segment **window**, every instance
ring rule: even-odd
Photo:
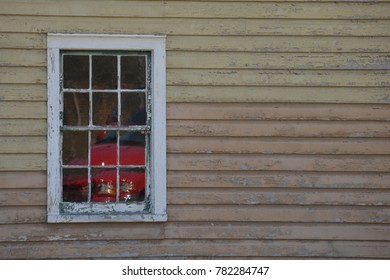
[[[73,34],[48,34],[48,222],[101,222],[166,221],[166,148],[165,115],[165,36],[145,35],[95,35]]]

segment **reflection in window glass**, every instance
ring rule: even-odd
[[[97,92],[93,94],[93,125],[103,126],[104,125],[116,125],[118,122],[118,112],[117,97],[118,97],[117,93],[107,93]]]
[[[71,168],[63,169],[63,201],[68,202],[87,202],[88,200],[89,189],[88,184],[88,169],[84,168],[82,169]]]
[[[117,56],[92,56],[92,89],[117,89]]]
[[[121,56],[121,89],[145,89],[146,85],[146,56]]]
[[[88,132],[82,131],[83,132],[77,131],[63,131],[63,148],[62,159],[64,165],[88,165]]]
[[[75,89],[89,89],[89,56],[83,55],[64,55],[63,60],[63,78],[64,88]]]
[[[121,120],[122,124],[127,125],[145,125],[146,123],[147,114],[146,110],[145,93],[133,93],[125,92],[121,94]]]
[[[89,100],[88,93],[68,92],[64,92],[64,115],[63,124],[71,126],[84,126],[88,125],[89,119]]]
[[[145,171],[140,169],[132,169],[124,168],[120,170],[120,194],[119,198],[121,202],[139,201],[143,201],[145,197]]]
[[[94,168],[91,172],[92,194],[92,202],[116,202],[116,186],[117,174],[116,169],[112,168]]]

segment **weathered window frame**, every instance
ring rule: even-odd
[[[48,55],[47,53],[48,65],[48,148],[47,176],[48,192],[47,219],[48,223],[71,222],[119,222],[162,221],[167,221],[166,206],[166,114],[165,110],[166,98],[166,82],[165,35],[117,35],[89,34],[49,34],[47,39]],[[100,204],[89,211],[85,209],[79,213],[65,212],[61,210],[62,196],[61,143],[61,118],[60,77],[61,73],[60,58],[60,53],[67,50],[94,51],[147,51],[151,53],[151,112],[152,118],[149,150],[150,156],[150,186],[147,200],[145,200],[145,206],[142,211],[137,207],[122,205]]]

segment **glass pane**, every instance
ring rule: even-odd
[[[74,93],[66,92],[64,94],[64,115],[63,124],[71,126],[87,126],[89,122],[89,100],[88,93],[80,93],[72,92]]]
[[[102,166],[117,165],[117,131],[99,131],[92,133],[92,140],[97,139],[95,144],[91,145],[91,166]]]
[[[121,89],[146,89],[146,56],[121,56]]]
[[[80,169],[72,168],[70,169],[63,169],[63,202],[88,202],[88,169]]]
[[[73,55],[63,55],[63,78],[64,88],[79,89],[89,89],[89,56]]]
[[[145,166],[145,132],[132,132],[121,132],[120,137],[120,165],[130,165]]]
[[[102,93],[96,92],[98,93],[93,93],[93,125],[117,125],[118,121],[118,110],[117,93]]]
[[[146,110],[145,93],[121,93],[121,115],[122,121],[121,119],[123,125],[145,125],[147,116]]]
[[[139,201],[143,201],[145,197],[145,170],[120,169],[120,193],[119,198],[121,202]]]
[[[88,132],[70,131],[63,131],[63,144],[62,157],[64,165],[88,165]]]
[[[117,89],[117,56],[92,56],[92,89]]]
[[[116,202],[116,169],[112,168],[111,169],[101,168],[95,168],[91,170],[92,195],[91,201],[96,202]]]

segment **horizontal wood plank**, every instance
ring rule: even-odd
[[[176,120],[200,120],[204,119],[215,120],[383,120],[390,120],[390,105],[381,104],[320,104],[276,103],[240,103],[224,103],[220,104],[212,103],[171,103],[167,104],[167,119]]]
[[[173,205],[168,208],[168,213],[170,221],[193,222],[209,222],[213,221],[224,222],[282,222],[286,223],[295,222],[332,223],[369,223],[386,224],[390,223],[390,207],[379,207],[337,206],[281,206],[233,205],[235,206],[215,205],[198,205],[194,206],[184,205]]]
[[[301,189],[288,190],[254,189],[234,189],[212,188],[199,190],[199,188],[170,188],[168,192],[168,204],[173,205],[308,205],[306,206],[315,205],[355,206],[390,206],[390,190],[323,190]],[[47,201],[45,189],[0,189],[0,205],[5,206],[45,206]]]
[[[321,36],[267,36],[266,38],[262,36],[233,36],[225,35],[223,36],[171,35],[167,37],[167,51],[207,51],[254,52],[265,52],[269,53],[278,52],[287,52],[334,53],[342,53],[346,52],[363,53],[369,52],[374,53],[390,52],[390,37],[349,37],[337,36],[333,37],[329,36],[325,37]],[[0,38],[2,42],[1,48],[10,49],[33,49],[44,51],[46,48],[46,35],[39,33],[21,33],[0,33]],[[245,44],[241,43],[245,40]]]
[[[334,172],[338,171],[351,172],[388,172],[390,169],[390,156],[342,156],[296,155],[262,155],[250,154],[246,155],[236,154],[231,155],[221,154],[207,155],[209,154],[169,154],[167,157],[167,170],[187,170],[202,171],[206,170],[225,171],[313,171]]]
[[[388,20],[373,21],[361,20],[301,20],[287,19],[283,20],[275,19],[194,19],[172,18],[99,18],[99,22],[93,17],[70,17],[48,16],[14,16],[3,16],[0,20],[0,32],[44,33],[49,32],[82,33],[129,33],[129,26],[132,27],[132,34],[144,33],[149,34],[186,35],[285,35],[307,36],[309,35],[324,36],[389,36],[390,33]]]
[[[14,119],[21,119],[28,118],[26,119],[40,118],[42,119],[47,118],[47,102],[32,102],[24,101],[26,102],[14,101],[4,101],[0,103],[0,118],[3,119],[9,118]]]
[[[390,173],[374,173],[360,172],[356,173],[344,172],[304,172],[296,170],[292,172],[259,172],[255,171],[251,172],[245,171],[211,171],[168,171],[167,182],[168,187],[187,188],[211,188],[215,187],[226,188],[271,188],[276,190],[282,188],[287,188],[291,189],[300,188],[323,189],[390,189]]]
[[[14,49],[0,49],[0,67],[21,67],[25,66],[40,67],[44,67],[47,65],[46,58],[46,50],[36,50]]]
[[[241,53],[235,52],[200,52],[178,51],[167,51],[167,68],[180,68],[189,69],[193,68],[204,69],[210,68],[225,69],[347,69],[390,69],[390,54],[386,53],[313,53],[261,53],[245,52]],[[5,67],[10,66],[21,67],[25,66],[36,67],[45,67],[47,63],[46,60],[46,52],[42,50],[0,49],[0,66]]]
[[[0,251],[2,258],[15,259],[71,259],[108,258],[112,259],[141,258],[149,257],[152,258],[172,258],[173,255],[180,258],[191,257],[216,258],[231,257],[235,258],[242,257],[301,257],[312,258],[316,257],[339,258],[389,258],[389,242],[381,242],[369,241],[365,242],[357,241],[281,241],[277,242],[269,241],[227,241],[204,240],[198,241],[187,241],[165,240],[163,241],[134,241],[80,242],[76,241],[62,242],[29,242],[16,244],[10,243],[4,243],[0,244]],[[54,248],[62,248],[59,250]]]
[[[112,1],[103,3],[98,1],[89,1],[85,2],[75,1],[71,1],[55,3],[48,1],[29,3],[18,1],[2,1],[0,8],[4,14],[13,15],[43,15],[97,17],[167,17],[173,18],[177,17],[184,18],[286,18],[296,18],[309,19],[313,18],[330,19],[388,19],[390,14],[390,6],[386,3],[285,3],[259,2],[258,3],[244,2],[239,3],[231,2],[224,3],[214,2],[194,1],[190,2],[186,1],[167,1],[163,2],[151,1],[128,1],[124,3],[121,1]],[[108,4],[111,9],[106,9]]]
[[[46,165],[46,161],[47,159],[46,154],[0,154],[0,170],[3,171],[41,171],[46,170],[47,166]]]
[[[167,68],[192,69],[190,68],[205,69],[213,68],[216,69],[340,69],[344,70],[385,69],[390,69],[390,54],[381,54],[373,53],[367,54],[357,53],[319,53],[315,54],[309,53],[258,53],[246,52],[242,53],[234,52],[197,52],[176,51],[167,53]]]
[[[47,80],[47,73],[45,67],[0,67],[0,83],[11,84],[45,84]]]
[[[168,192],[168,203],[172,205],[265,205],[327,205],[344,206],[349,205],[372,206],[390,206],[390,190],[323,190],[301,189],[288,190],[260,189],[244,189],[240,188],[236,189],[212,188],[199,190],[199,188],[171,188]],[[21,199],[20,203],[24,202]]]
[[[16,137],[0,136],[0,154],[4,154],[9,153],[18,154],[18,153],[22,154],[27,153],[35,153],[39,154],[46,153],[47,149],[47,142],[46,137],[35,136],[23,137],[19,137],[21,136]]]
[[[0,100],[5,101],[47,101],[47,90],[46,85],[38,84],[20,84],[17,83],[13,84],[0,84]]]
[[[217,52],[221,51],[240,52],[265,52],[269,54],[276,52],[299,52],[322,53],[348,53],[352,52],[359,53],[371,52],[375,53],[390,52],[390,37],[366,37],[320,36],[266,36],[231,36],[227,35],[221,36],[199,36],[195,35],[187,36],[182,36],[172,35],[167,37],[167,49],[174,51],[208,51]]]
[[[390,86],[390,82],[388,78],[390,74],[390,71],[385,70],[379,71],[348,71],[326,70],[245,70],[199,69],[167,69],[167,85],[178,85],[211,86],[215,85],[220,86],[310,86],[318,87],[320,86],[337,87],[371,87]]]
[[[91,241],[122,240],[124,235],[129,240],[152,240],[165,239],[188,240],[194,239],[199,240],[209,239],[226,240],[233,242],[238,239],[253,240],[303,240],[308,239],[323,240],[390,241],[390,227],[387,225],[379,225],[373,224],[369,225],[349,224],[312,224],[300,223],[296,224],[292,223],[283,224],[271,223],[246,223],[242,222],[234,223],[174,223],[171,222],[162,224],[140,223],[129,224],[125,227],[121,224],[63,224],[59,225],[51,224],[5,224],[1,225],[0,238],[0,242],[19,242],[24,241],[31,242],[44,241],[42,242],[59,241]]]
[[[7,136],[45,136],[47,132],[47,121],[42,119],[0,119],[0,135]]]
[[[357,155],[361,154],[374,155],[390,155],[390,140],[386,139],[339,139],[325,138],[312,139],[298,138],[294,139],[276,138],[234,137],[230,138],[224,137],[214,137],[210,138],[202,137],[169,137],[167,144],[167,153],[202,153],[209,154],[222,153],[231,154],[235,153],[276,154],[323,154],[346,155],[350,154]]]
[[[40,189],[38,188],[45,189],[46,187],[47,178],[46,176],[46,172],[12,172],[0,171],[0,189]]]
[[[390,93],[388,88],[382,88],[376,87],[374,88],[362,87],[282,87],[239,86],[167,86],[167,102],[237,102],[241,103],[262,102],[280,102],[303,103],[348,103],[352,104],[371,103],[376,103],[390,104]]]
[[[38,206],[32,207],[34,206],[24,207],[19,206],[17,207],[0,207],[0,224],[17,224],[40,223],[46,223],[46,206]]]
[[[249,137],[341,137],[357,137],[361,138],[368,137],[390,137],[390,122],[366,121],[367,122],[350,121],[277,121],[221,120],[197,120],[193,121],[187,120],[169,120],[167,123],[167,130],[168,136],[184,136],[209,137],[213,136],[226,137],[232,136]]]
[[[11,188],[12,189],[0,189],[0,205],[3,206],[47,206],[46,200],[47,202],[46,189],[19,189],[15,190]],[[12,188],[12,185],[8,186]]]

